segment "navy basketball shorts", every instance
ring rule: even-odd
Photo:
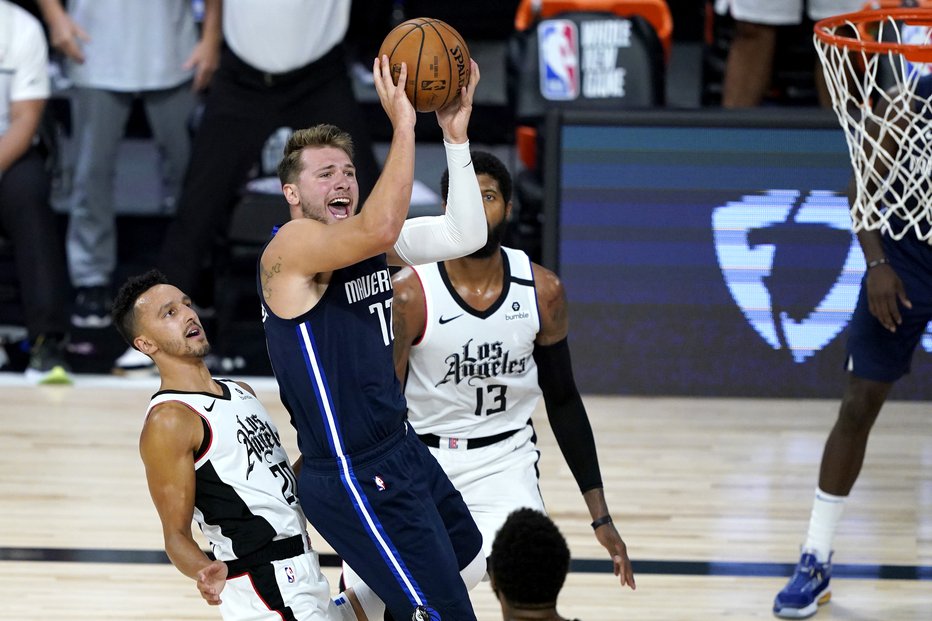
[[[309,521],[339,555],[384,602],[395,619],[410,619],[416,606],[424,606],[437,613],[442,621],[474,621],[475,617],[460,571],[479,554],[482,542],[480,533],[462,497],[413,431],[406,426],[387,441],[364,453],[347,456],[344,460],[304,458],[299,475],[298,490],[302,508]]]
[[[847,347],[846,369],[857,377],[887,383],[894,382],[909,372],[913,354],[932,316],[932,245],[907,236],[898,242],[884,237],[884,244],[886,255],[903,284],[907,297],[912,304],[912,310],[899,305],[902,321],[895,332],[890,332],[870,313],[866,287],[866,274],[861,286],[858,302],[850,323]]]

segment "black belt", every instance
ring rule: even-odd
[[[302,535],[296,535],[288,538],[273,541],[256,551],[234,560],[226,562],[228,569],[228,578],[243,574],[251,568],[276,561],[295,557],[305,553],[304,539]]]
[[[480,438],[467,438],[445,437],[443,439],[447,445],[445,448],[453,449],[457,449],[459,442],[466,442],[466,450],[485,447],[499,442],[512,436],[517,433],[521,429],[515,429],[494,435]],[[426,445],[435,448],[440,448],[442,438],[434,434],[418,434],[418,438]]]

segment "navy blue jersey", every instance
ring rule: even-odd
[[[311,310],[294,319],[285,319],[275,316],[265,303],[260,284],[259,293],[263,308],[263,321],[271,364],[279,385],[281,398],[297,431],[300,453],[310,458],[343,457],[371,447],[398,431],[406,418],[406,401],[394,371],[391,320],[392,285],[385,255],[380,255],[334,272],[326,292]]]

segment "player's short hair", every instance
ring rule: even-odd
[[[294,183],[302,170],[301,154],[304,149],[310,147],[314,148],[335,147],[344,151],[352,162],[354,155],[354,148],[352,138],[348,133],[331,124],[321,124],[298,130],[291,135],[284,148],[283,157],[278,166],[278,175],[282,184]]]
[[[476,175],[485,174],[496,180],[505,203],[511,202],[512,194],[512,178],[506,166],[499,158],[488,152],[475,150],[471,150],[471,157]],[[441,179],[441,197],[445,202],[449,191],[449,170],[444,170]]]
[[[116,329],[126,342],[135,348],[133,341],[137,333],[135,313],[135,304],[137,300],[144,292],[157,285],[164,284],[169,284],[167,277],[157,269],[153,269],[145,273],[130,278],[119,288],[112,305],[111,312]]]
[[[521,604],[539,608],[544,605],[555,605],[558,595],[564,583],[569,568],[570,552],[565,539],[551,519],[539,511],[523,507],[511,513],[497,534],[493,543],[489,566],[498,596],[503,597],[511,605],[521,608]]]

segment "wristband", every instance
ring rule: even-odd
[[[867,268],[868,270],[872,268],[876,267],[880,265],[888,264],[890,263],[889,258],[883,257],[878,259],[867,262]]]
[[[606,524],[612,523],[612,519],[610,515],[606,515],[598,518],[591,523],[593,530],[595,530],[602,526]]]

